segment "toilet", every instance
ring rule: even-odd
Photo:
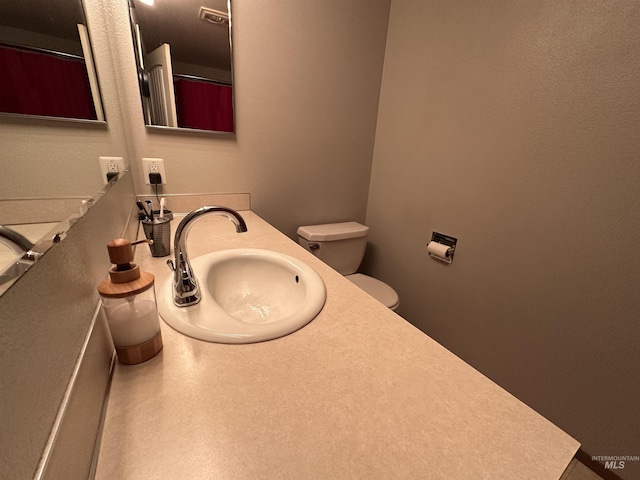
[[[338,223],[302,226],[297,229],[298,243],[370,295],[394,311],[399,307],[399,297],[395,290],[384,282],[360,273],[356,273],[365,253],[369,227],[363,225],[356,222],[344,222]]]

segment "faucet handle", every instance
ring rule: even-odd
[[[175,272],[176,269],[174,264],[173,260],[170,259],[166,261],[166,263],[172,272]]]

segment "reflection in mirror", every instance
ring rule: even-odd
[[[69,230],[91,207],[102,196],[120,179],[129,171],[125,170],[121,173],[95,195],[84,198],[43,198],[4,200],[0,199],[0,297],[19,279],[55,244],[63,240]]]
[[[230,6],[227,0],[183,0],[179,1],[129,0],[131,26],[145,121],[147,125],[221,132],[234,132]]]
[[[35,241],[50,236],[52,244],[54,238],[61,238],[53,230],[57,227],[57,223],[46,222],[33,224],[24,224],[8,226],[0,225],[0,296],[27,271],[44,252],[44,242],[37,248]]]
[[[104,122],[105,118],[81,0],[67,0],[53,4],[45,0],[1,0],[0,5],[0,91],[0,113],[98,121]]]

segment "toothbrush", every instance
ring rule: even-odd
[[[149,210],[149,218],[152,223],[154,219],[153,212],[153,206],[151,200],[146,200],[145,203],[147,206]]]
[[[144,215],[145,219],[147,219],[149,218],[149,214],[141,201],[137,200],[139,201],[136,201],[136,205],[138,206],[140,213],[142,213]]]
[[[165,201],[166,200],[164,196],[160,201],[160,208],[159,217],[162,219],[164,219]]]

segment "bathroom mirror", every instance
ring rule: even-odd
[[[83,7],[81,0],[67,0],[53,4],[45,0],[1,0],[0,5],[0,109],[1,114],[35,116],[51,118],[103,122],[105,118]]]
[[[230,1],[224,0],[128,0],[132,35],[137,66],[142,106],[146,125],[154,127],[189,129],[221,133],[234,133],[233,83],[231,37],[231,14]]]

